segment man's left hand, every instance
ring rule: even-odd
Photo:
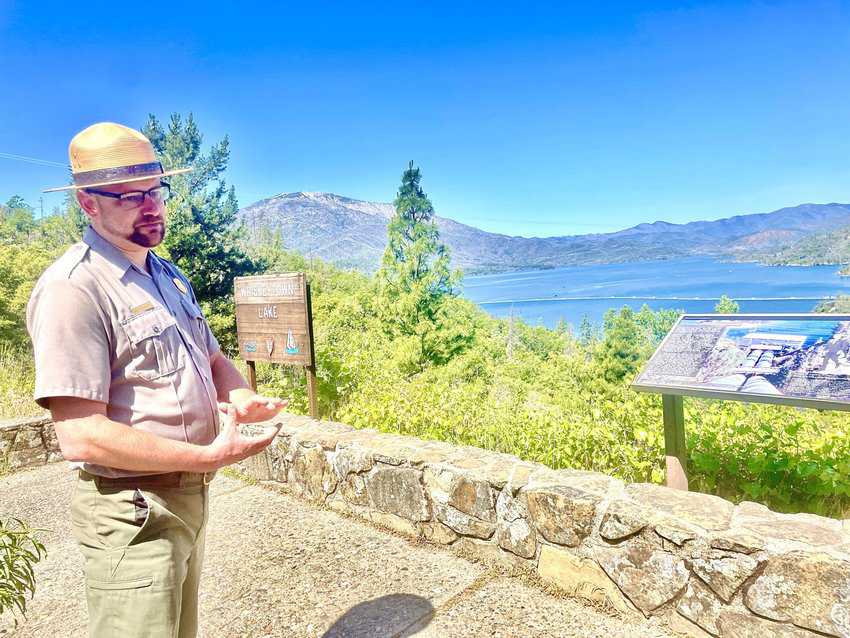
[[[231,402],[234,406],[236,410],[236,418],[237,422],[246,423],[252,423],[266,421],[272,418],[288,405],[288,401],[284,399],[273,397],[268,397],[256,394],[245,396],[231,397]]]

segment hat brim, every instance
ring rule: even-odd
[[[104,186],[123,183],[129,183],[181,174],[191,172],[194,168],[189,168],[175,169],[156,174],[140,176],[131,178],[126,178],[118,179],[96,183],[81,185],[72,184],[60,187],[56,187],[43,190],[42,192],[54,192],[72,190],[84,190]]]

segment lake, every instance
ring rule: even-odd
[[[586,314],[592,322],[600,323],[606,310],[627,305],[637,310],[644,304],[654,309],[673,308],[692,313],[711,313],[719,297],[725,294],[739,302],[742,313],[787,313],[810,312],[820,300],[839,294],[850,294],[850,278],[837,276],[838,266],[795,267],[723,262],[694,258],[689,259],[566,267],[557,269],[514,272],[464,277],[463,295],[496,317],[519,316],[532,325],[556,326],[560,318],[577,328]]]

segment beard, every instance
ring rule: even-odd
[[[166,227],[164,220],[153,224],[147,224],[142,226],[134,227],[133,232],[126,238],[130,241],[140,246],[147,248],[152,248],[157,246],[164,240]]]

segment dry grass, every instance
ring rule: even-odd
[[[0,419],[41,415],[44,411],[33,401],[35,378],[34,365],[31,353],[26,349],[13,348],[4,344],[0,349]]]

